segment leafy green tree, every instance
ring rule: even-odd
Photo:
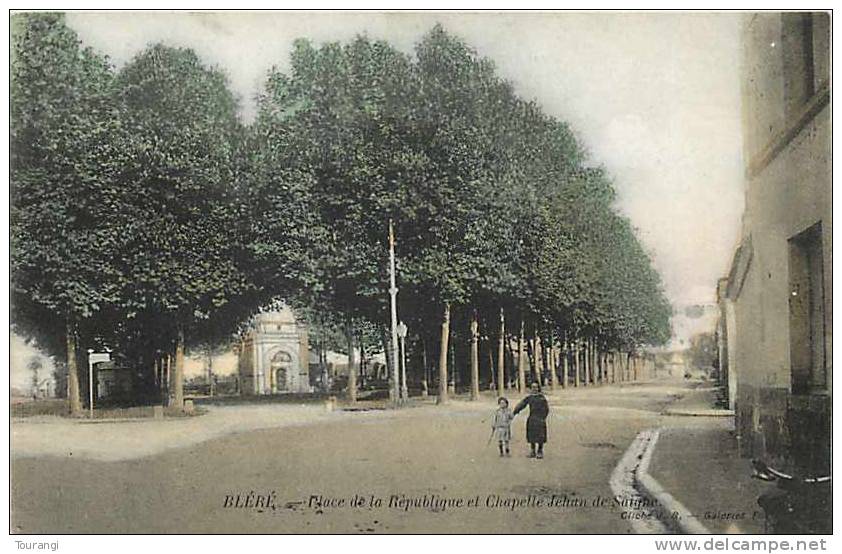
[[[121,69],[117,77],[118,99],[125,116],[125,125],[131,132],[130,156],[120,176],[130,198],[124,207],[124,232],[130,239],[119,251],[120,270],[127,276],[125,288],[120,291],[119,308],[128,320],[141,321],[140,332],[159,337],[167,350],[166,337],[171,337],[175,358],[171,395],[175,406],[182,406],[184,349],[187,341],[201,341],[201,332],[215,326],[208,321],[234,328],[240,310],[233,302],[255,292],[245,271],[248,261],[241,220],[245,215],[235,194],[242,131],[237,114],[237,104],[221,71],[205,66],[192,50],[157,45],[147,48]],[[243,303],[246,313],[251,305]]]
[[[412,148],[410,107],[414,84],[408,58],[386,44],[361,37],[344,46],[332,43],[316,48],[305,41],[296,42],[289,76],[271,71],[260,105],[260,113],[254,127],[259,152],[254,175],[263,176],[282,171],[275,177],[255,179],[254,185],[264,199],[280,198],[280,204],[299,207],[300,217],[293,219],[292,229],[282,216],[266,212],[260,251],[269,265],[280,266],[298,287],[301,303],[337,312],[345,318],[344,328],[359,327],[353,322],[386,324],[388,278],[386,264],[388,219],[404,222],[404,211],[416,208],[406,198],[419,178],[413,176],[423,161]],[[285,279],[274,278],[275,290],[283,291]]]
[[[585,372],[596,367],[595,382],[603,379],[606,350],[634,351],[643,344],[663,342],[669,333],[669,310],[658,276],[628,221],[616,213],[613,186],[603,170],[594,168],[569,127],[518,96],[489,61],[438,25],[425,35],[411,58],[384,42],[358,37],[347,44],[295,42],[288,74],[270,70],[255,123],[244,129],[223,73],[202,63],[193,51],[156,45],[141,52],[113,78],[105,61],[82,49],[59,16],[41,14],[20,19],[13,37],[12,184],[13,295],[17,329],[71,359],[79,331],[90,341],[105,340],[144,366],[161,353],[175,352],[174,403],[181,405],[184,349],[223,341],[256,311],[284,298],[353,359],[354,344],[367,347],[379,333],[385,350],[388,316],[387,229],[391,220],[396,228],[400,314],[424,349],[439,336],[439,402],[446,402],[448,382],[458,374],[449,357],[455,342],[468,360],[472,397],[479,393],[479,344],[497,336],[497,384],[502,394],[505,377],[505,343],[517,335],[520,382],[525,385],[526,332],[534,377],[541,381],[545,364],[554,385],[556,341],[586,343]],[[349,398],[356,398],[355,379],[349,381]]]
[[[603,172],[584,166],[586,156],[567,125],[545,115],[537,105],[520,100],[509,85],[495,74],[494,66],[438,26],[418,44],[413,62],[384,44],[359,37],[345,46],[333,43],[316,48],[304,41],[297,42],[289,75],[271,72],[254,135],[259,138],[258,198],[283,197],[277,204],[300,206],[304,231],[292,242],[272,237],[296,236],[295,230],[282,227],[287,219],[279,216],[260,245],[287,275],[295,274],[310,304],[329,307],[349,320],[386,323],[385,224],[390,218],[396,223],[401,315],[420,336],[430,336],[432,320],[440,322],[439,399],[446,400],[452,308],[471,325],[455,332],[477,344],[480,323],[498,328],[500,309],[505,314],[498,344],[503,345],[506,330],[505,311],[513,311],[537,333],[540,329],[555,335],[562,328],[589,336],[606,335],[613,321],[604,284],[611,233],[592,230],[613,217],[613,191]],[[471,370],[473,393],[477,394],[477,357],[474,352]],[[307,254],[290,267],[291,249]]]
[[[81,405],[76,347],[78,334],[103,306],[116,300],[123,275],[113,262],[112,253],[123,242],[119,224],[120,193],[114,179],[121,161],[118,147],[121,131],[111,97],[113,81],[108,62],[88,49],[83,49],[76,34],[67,27],[61,14],[35,13],[13,15],[10,87],[10,267],[12,318],[15,330],[35,341],[51,355],[67,359],[71,412],[79,413]]]
[[[41,381],[40,373],[43,368],[43,361],[41,357],[37,355],[30,357],[30,358],[27,364],[27,368],[31,373],[31,379],[30,379],[33,398],[36,398],[40,389]]]

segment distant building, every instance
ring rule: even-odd
[[[308,339],[308,329],[306,323],[296,318],[291,309],[285,308],[280,311],[259,314],[254,319],[251,329],[243,340],[239,353],[238,371],[240,380],[241,393],[245,395],[254,395],[299,392],[309,392],[313,390],[310,383],[310,357]]]
[[[55,397],[55,382],[52,377],[48,377],[38,382],[37,387],[33,384],[31,391],[34,397],[41,398],[51,398]]]
[[[744,157],[746,161],[745,204],[741,242],[734,255],[727,282],[719,287],[722,366],[727,367],[729,390],[737,415],[737,429],[744,455],[788,462],[806,471],[828,471],[830,459],[830,423],[832,368],[831,211],[831,154],[829,61],[830,22],[828,13],[746,13],[743,30],[743,95]]]
[[[732,410],[735,408],[736,398],[736,372],[730,371],[730,357],[735,350],[729,350],[728,343],[736,343],[736,338],[732,335],[735,330],[733,303],[728,301],[727,294],[729,279],[723,278],[717,282],[717,300],[719,307],[719,315],[716,330],[716,334],[718,357],[718,382],[725,391],[725,398],[727,398],[727,407]]]
[[[686,348],[679,350],[660,350],[653,353],[654,359],[654,371],[655,375],[662,378],[667,377],[683,378],[688,372],[689,366],[687,361]]]
[[[667,350],[681,350],[688,347],[692,338],[702,333],[709,333],[715,329],[718,315],[718,305],[711,303],[697,303],[693,304],[674,304],[671,322],[672,338],[667,346]]]
[[[130,405],[136,402],[142,387],[142,376],[131,368],[123,366],[113,361],[104,361],[93,364],[94,372],[94,388],[95,406],[110,405]]]

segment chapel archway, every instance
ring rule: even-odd
[[[283,351],[279,351],[271,358],[270,368],[274,377],[274,388],[276,392],[284,392],[290,390],[289,375],[292,368],[292,356],[287,352]]]

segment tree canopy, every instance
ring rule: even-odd
[[[243,125],[223,71],[208,65],[189,49],[152,44],[117,72],[106,59],[83,47],[58,14],[26,14],[13,17],[11,142],[12,182],[12,287],[15,329],[62,355],[69,323],[87,328],[85,340],[103,339],[148,364],[159,353],[228,336],[255,312],[281,298],[323,325],[367,335],[388,323],[388,222],[395,228],[400,314],[419,341],[441,336],[441,361],[446,360],[447,335],[469,338],[468,319],[479,321],[485,335],[496,334],[501,313],[507,337],[525,326],[555,344],[555,337],[592,340],[600,349],[632,351],[645,344],[661,344],[668,338],[670,310],[657,275],[630,222],[616,211],[612,179],[593,163],[569,126],[518,95],[490,62],[438,25],[425,35],[412,55],[362,35],[345,44],[296,41],[287,72],[269,69],[254,122]]]

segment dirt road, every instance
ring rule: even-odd
[[[72,445],[57,445],[52,453],[42,445],[56,428],[49,423],[13,423],[19,444],[40,444],[38,451],[12,452],[12,532],[22,533],[581,533],[630,533],[632,527],[622,516],[623,510],[610,500],[609,475],[639,430],[665,424],[670,418],[660,415],[665,406],[687,390],[679,383],[618,386],[562,391],[550,396],[549,440],[544,461],[525,458],[524,417],[516,418],[512,458],[499,458],[495,446],[486,444],[494,401],[490,395],[477,402],[452,401],[447,407],[426,406],[376,413],[344,413],[314,418],[312,422],[250,430],[238,427],[218,437],[211,432],[206,440],[169,441],[167,448],[134,448],[125,440],[126,424],[99,424],[95,437],[101,446],[111,440],[123,459],[107,461],[81,445],[75,457]],[[211,414],[196,419],[212,424]],[[94,440],[77,434],[74,441]],[[34,432],[42,442],[30,439]]]

